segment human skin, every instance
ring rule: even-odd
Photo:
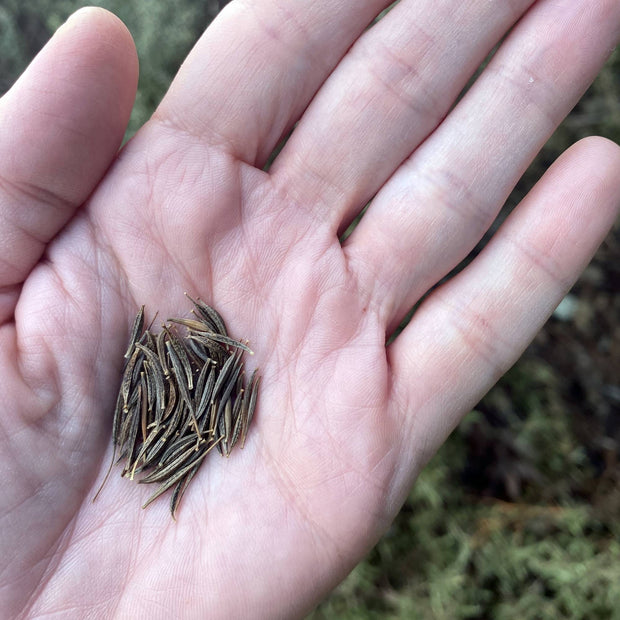
[[[620,28],[618,0],[403,1],[370,31],[366,27],[389,1],[316,0],[306,3],[234,1],[223,10],[194,48],[150,122],[118,153],[136,91],[138,68],[132,37],[116,17],[100,9],[79,10],[55,35],[0,103],[0,408],[0,607],[3,617],[122,618],[285,618],[303,615],[346,575],[390,525],[421,469],[462,417],[516,360],[589,261],[616,218],[620,201],[620,149],[602,137],[583,140],[564,153],[516,208],[474,262],[427,296],[406,328],[388,347],[385,342],[409,309],[470,252],[487,229],[532,158],[589,85],[616,44]],[[144,303],[150,316],[177,316],[190,309],[183,292],[200,296],[220,309],[235,336],[250,339],[263,380],[254,424],[244,449],[227,459],[209,458],[186,492],[175,523],[164,500],[140,510],[152,490],[113,475],[96,502],[91,502],[111,457],[111,418],[127,335],[138,307]],[[492,61],[458,105],[452,105],[476,67],[516,22]],[[354,233],[341,245],[339,235],[372,197],[372,204]],[[271,152],[297,122],[295,131],[268,171],[262,170]]]

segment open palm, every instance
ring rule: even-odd
[[[2,400],[0,426],[0,607],[3,617],[60,613],[62,617],[279,617],[304,613],[344,576],[391,522],[418,472],[463,415],[511,365],[582,270],[614,220],[620,194],[620,154],[615,144],[591,138],[570,149],[514,212],[474,262],[426,298],[407,328],[386,348],[386,340],[410,308],[475,246],[537,150],[591,81],[618,37],[619,2],[519,0],[507,3],[404,0],[371,30],[365,28],[389,2],[252,3],[238,1],[227,7],[196,46],[153,118],[117,156],[135,92],[137,65],[131,38],[116,18],[96,8],[80,12],[61,29],[0,104],[0,340]],[[208,458],[183,499],[175,524],[164,501],[139,509],[152,490],[113,476],[95,504],[91,501],[109,459],[111,416],[129,327],[139,305],[163,318],[189,311],[185,290],[218,307],[234,337],[249,339],[264,380],[254,424],[244,450]],[[454,109],[453,102],[486,54],[522,16],[481,77]],[[351,237],[341,244],[340,234],[372,197],[374,201]],[[297,122],[295,131],[267,173],[263,170],[271,152]]]

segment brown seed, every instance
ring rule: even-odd
[[[251,422],[253,417],[256,405],[260,381],[260,377],[257,373],[257,369],[253,373],[251,381],[250,390],[251,390],[250,399],[248,410],[248,427]]]
[[[211,348],[215,345],[224,345],[242,349],[251,355],[255,354],[247,345],[242,342],[224,335],[209,331],[203,330],[203,331],[192,329],[194,333],[190,332],[189,337],[193,340],[200,342],[206,346]],[[188,323],[198,323],[197,321],[193,321],[181,319],[174,320],[174,322],[187,326]]]
[[[225,453],[227,457],[230,455],[230,446],[232,439],[233,426],[232,417],[232,405],[230,399],[228,399],[224,408],[224,416],[225,438]]]
[[[211,363],[204,363],[201,369],[197,379],[195,382],[194,401],[197,418],[199,417],[199,408],[200,400],[204,391],[205,386],[208,375],[211,367]]]
[[[241,414],[244,390],[242,387],[237,393],[232,413],[233,423],[233,429],[232,436],[230,440],[230,447],[231,451],[236,444],[240,436],[243,423],[243,417]]]
[[[159,357],[155,352],[138,343],[136,346],[143,352],[148,362],[148,369],[147,378],[151,379],[153,383],[155,399],[154,399],[157,404],[158,408],[165,409],[165,397],[164,374]]]
[[[213,331],[207,324],[202,321],[190,319],[174,318],[169,318],[168,321],[172,323],[179,324],[191,330],[201,333],[205,332],[208,333]]]
[[[196,408],[196,416],[198,420],[202,419],[201,426],[201,432],[206,427],[208,417],[207,413],[215,384],[217,372],[214,365],[211,366],[205,385],[201,394],[196,394],[200,397],[200,401]]]
[[[118,444],[122,451],[125,450],[130,432],[135,418],[139,418],[140,412],[140,394],[139,390],[135,390],[131,396],[127,406],[123,406],[121,424],[119,431]],[[124,456],[124,452],[122,452],[119,458],[121,460]]]
[[[204,348],[205,352],[213,359],[222,363],[227,359],[230,353],[225,346],[199,334],[190,332],[188,335],[188,341],[195,342],[200,346]]]
[[[212,437],[215,436],[216,430],[217,403],[212,401],[211,405],[209,419],[209,432]]]
[[[157,336],[156,341],[156,349],[160,363],[164,376],[167,379],[170,375],[170,369],[168,365],[167,352],[165,344],[167,335],[165,331],[162,329]]]
[[[133,353],[133,349],[135,345],[142,333],[144,322],[144,305],[142,305],[134,320],[127,349],[124,358],[129,359]]]
[[[190,394],[191,386],[186,384],[184,381],[184,372],[180,362],[177,357],[175,349],[171,342],[167,341],[166,343],[172,364],[173,372],[176,376],[177,380],[177,384],[181,397],[187,405],[191,419],[199,439],[201,436],[195,414],[193,400]]]
[[[223,335],[228,335],[224,322],[220,314],[213,308],[209,306],[201,300],[199,298],[195,300],[190,297],[186,292],[185,294],[192,302],[199,317],[203,319],[207,324],[211,324],[215,329],[213,330]]]
[[[180,381],[180,368],[185,374],[187,386],[190,390],[193,389],[193,372],[185,348],[174,334],[166,327],[163,328],[167,332],[168,338],[166,344],[173,371],[177,370],[177,375]]]
[[[174,490],[170,505],[171,514],[173,519],[176,520],[176,512],[179,504],[187,488],[193,477],[194,477],[200,466],[202,461],[200,461],[196,466],[195,464],[186,475],[177,484]]]
[[[144,357],[142,352],[137,348],[135,348],[124,371],[120,390],[122,395],[124,407],[126,408],[128,404],[129,396],[132,387],[135,383],[134,370],[136,366],[140,367],[139,362]]]
[[[126,465],[121,475],[126,476],[132,468],[133,458],[138,443],[138,439],[142,408],[146,406],[146,395],[142,395],[142,387],[141,384],[138,388],[138,395],[139,405],[134,408],[135,413],[133,415],[131,419],[131,424],[129,428],[127,439],[124,445],[124,451],[121,457],[126,457]]]
[[[224,388],[234,367],[237,362],[237,358],[236,355],[230,355],[222,367],[217,378],[213,391],[212,398],[211,396],[212,401],[218,398],[219,394]]]
[[[141,378],[142,401],[141,406],[141,418],[142,440],[143,444],[146,440],[147,436],[147,429],[148,421],[147,417],[148,411],[151,406],[149,402],[147,407],[147,403],[148,399],[144,397],[144,396],[148,390],[147,381],[145,377],[145,373],[141,373]]]
[[[221,396],[219,396],[219,402],[217,414],[218,421],[224,411],[224,407],[229,400],[238,381],[239,372],[242,372],[242,364],[239,356],[221,392]]]
[[[244,394],[241,413],[242,419],[241,442],[241,447],[243,450],[248,430],[254,411],[256,404],[257,395],[260,378],[255,370],[252,375],[249,388]]]

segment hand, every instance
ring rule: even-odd
[[[408,310],[474,248],[532,158],[595,76],[619,36],[620,4],[614,0],[437,2],[404,0],[373,29],[364,29],[389,1],[286,3],[236,1],[227,6],[193,50],[153,118],[117,156],[135,93],[138,69],[132,39],[116,18],[99,9],[80,10],[54,37],[0,104],[0,360],[2,373],[0,603],[4,616],[198,618],[285,617],[306,612],[356,564],[393,519],[421,468],[462,417],[517,358],[580,273],[614,221],[620,201],[620,149],[604,139],[587,139],[567,151],[522,202],[472,264],[426,297],[406,329],[386,348],[385,343]],[[164,317],[188,312],[185,290],[218,307],[235,337],[250,339],[264,381],[247,446],[227,459],[209,457],[183,499],[176,524],[170,519],[166,500],[139,509],[153,490],[113,475],[97,501],[91,501],[110,459],[111,418],[129,326],[140,304]],[[479,63],[520,17],[487,69],[453,110],[453,102]],[[373,202],[354,233],[341,245],[338,237],[373,195]],[[262,171],[271,152],[298,120],[296,130],[268,172]]]

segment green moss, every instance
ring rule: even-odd
[[[174,2],[161,2],[157,0],[142,0],[138,2],[128,2],[124,0],[97,0],[90,2],[75,0],[33,0],[27,3],[16,0],[6,0],[5,6],[0,7],[0,74],[3,80],[0,84],[0,93],[7,89],[23,70],[32,57],[45,43],[56,29],[76,10],[84,6],[100,6],[113,12],[125,22],[134,37],[140,62],[139,88],[127,135],[128,138],[148,119],[165,93],[184,58],[218,10],[216,0],[197,2],[190,0],[178,0]]]

